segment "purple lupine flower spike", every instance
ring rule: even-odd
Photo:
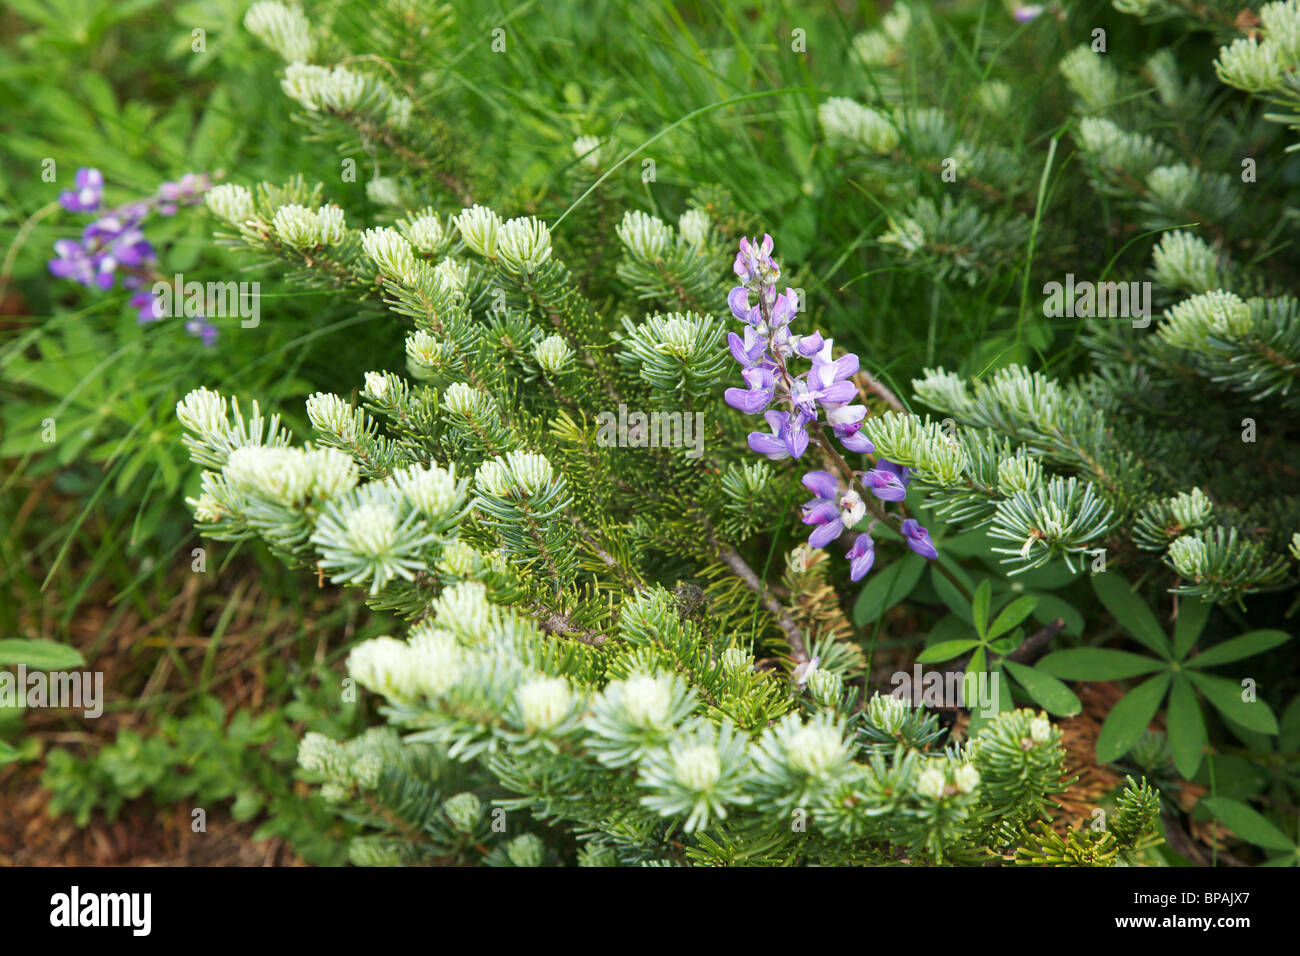
[[[797,335],[790,327],[799,310],[799,294],[791,287],[778,295],[776,284],[781,269],[771,255],[773,244],[769,234],[762,241],[742,239],[734,270],[743,283],[730,290],[727,299],[733,315],[746,324],[742,334],[728,333],[728,348],[741,369],[747,388],[728,388],[724,399],[733,407],[747,413],[767,412],[774,401],[781,403],[781,419],[769,419],[770,434],[751,433],[750,448],[771,458],[801,457],[811,439],[807,427],[817,421],[822,407],[829,412],[842,408],[857,394],[849,379],[859,367],[857,355],[847,354],[837,359],[832,356],[832,342],[819,334]],[[856,423],[862,419],[855,411],[839,413],[831,425],[849,450],[870,449],[870,443],[856,437]],[[793,374],[787,361],[796,356],[812,360],[812,369]],[[757,302],[752,303],[751,293],[757,293]]]
[[[140,228],[151,212],[159,211],[170,216],[179,205],[197,203],[213,184],[207,174],[185,174],[178,182],[164,182],[153,197],[128,203],[100,212],[103,195],[103,176],[97,169],[82,168],[75,176],[75,189],[60,194],[59,203],[68,211],[100,213],[84,228],[80,240],[60,239],[54,243],[55,258],[47,263],[53,275],[93,288],[110,291],[119,275],[124,287],[132,291],[129,302],[141,324],[166,318],[163,300],[145,289],[146,284],[158,278],[152,268],[156,260],[155,250]],[[205,346],[212,346],[218,336],[217,327],[204,317],[198,315],[185,324],[186,331],[201,340]]]
[[[928,559],[938,559],[938,553],[931,540],[928,530],[923,527],[914,519],[909,518],[903,521],[900,527],[900,531],[910,549],[916,553]]]
[[[725,402],[744,413],[762,413],[770,431],[749,433],[748,444],[753,451],[773,460],[802,457],[810,442],[809,425],[818,426],[820,415],[847,452],[870,454],[876,449],[862,428],[868,412],[865,404],[855,402],[859,394],[853,378],[861,366],[856,353],[834,354],[833,342],[815,331],[804,336],[791,327],[799,311],[799,297],[793,288],[777,294],[780,265],[772,258],[773,240],[765,235],[762,241],[742,239],[733,268],[741,283],[730,291],[727,298],[731,313],[744,324],[742,333],[728,333],[728,349],[742,371],[745,386],[726,389]],[[855,483],[844,489],[835,475],[819,469],[803,474],[802,483],[815,495],[800,507],[801,522],[811,526],[808,546],[822,548],[865,520],[868,508]],[[868,472],[854,472],[862,487],[884,502],[904,501],[912,470],[882,458]],[[874,542],[869,531],[857,535],[847,552],[851,581],[861,580],[875,564]],[[902,522],[902,533],[910,549],[928,558],[938,558],[927,531],[911,518]],[[812,366],[797,372],[790,364],[802,358]],[[879,506],[872,505],[877,517],[887,517]]]

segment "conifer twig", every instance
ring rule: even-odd
[[[794,661],[804,664],[809,658],[802,632],[787,609],[771,592],[745,560],[735,551],[728,546],[721,544],[710,530],[708,534],[708,541],[720,560],[759,597],[760,602],[775,616],[790,645]]]

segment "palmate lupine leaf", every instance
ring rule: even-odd
[[[1246,633],[1193,654],[1208,616],[1209,605],[1193,600],[1184,601],[1171,643],[1148,606],[1139,600],[1119,575],[1093,575],[1093,589],[1129,635],[1151,650],[1155,657],[1106,648],[1084,647],[1057,651],[1045,656],[1037,667],[1062,679],[1097,681],[1121,680],[1153,674],[1130,689],[1108,714],[1097,741],[1097,760],[1112,762],[1131,750],[1157,713],[1168,692],[1166,722],[1176,767],[1186,777],[1191,778],[1200,766],[1208,738],[1200,697],[1205,699],[1221,716],[1234,724],[1258,733],[1276,734],[1279,726],[1268,704],[1244,693],[1243,684],[1202,671],[1265,653],[1291,640],[1291,635],[1277,629]]]

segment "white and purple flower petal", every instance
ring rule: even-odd
[[[95,259],[96,267],[95,284],[102,290],[107,291],[113,287],[115,279],[115,273],[119,263],[112,255],[101,255]]]
[[[839,406],[827,408],[827,422],[833,426],[842,426],[860,423],[866,416],[866,406],[859,404],[845,404]]]
[[[841,510],[840,518],[846,529],[856,526],[866,515],[866,506],[860,495],[854,489],[850,489],[841,496],[839,504]]]

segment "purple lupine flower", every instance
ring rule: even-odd
[[[133,268],[142,266],[147,263],[155,261],[156,257],[152,244],[148,241],[138,229],[131,229],[126,232],[115,241],[112,246],[113,254],[119,264]]]
[[[834,426],[834,433],[845,449],[851,452],[870,454],[876,450],[874,445],[862,430],[862,423],[842,425]]]
[[[862,453],[871,453],[875,450],[874,445],[861,430],[866,413],[865,405],[846,404],[826,408],[827,422],[832,425],[833,432],[847,450]]]
[[[725,402],[744,413],[763,415],[770,431],[749,433],[748,444],[753,451],[773,460],[801,457],[811,440],[808,429],[824,411],[826,424],[848,452],[871,454],[876,449],[863,430],[867,405],[854,403],[859,391],[852,379],[861,366],[857,354],[847,353],[834,357],[833,341],[816,332],[803,336],[790,327],[799,310],[796,290],[776,291],[781,269],[772,256],[772,238],[766,235],[762,242],[742,240],[733,270],[743,283],[729,291],[727,299],[732,314],[743,323],[743,334],[728,333],[728,348],[741,369],[745,386],[726,389]],[[801,522],[812,526],[807,543],[814,548],[823,548],[866,519],[868,508],[859,486],[886,502],[904,502],[912,470],[882,457],[869,471],[852,473],[862,484],[851,481],[846,491],[832,473],[820,469],[805,473],[801,482],[815,495],[800,507]],[[875,550],[870,528],[856,536],[847,553],[851,581],[860,581],[874,566]],[[911,518],[901,521],[901,532],[910,549],[932,560],[939,556],[926,530]],[[790,366],[797,359],[809,360],[811,367],[799,372]],[[881,519],[891,517],[875,504],[871,510]],[[757,302],[751,305],[751,293],[757,294]]]
[[[852,581],[858,581],[870,570],[874,563],[875,556],[874,543],[869,533],[865,532],[859,535],[847,553],[847,557],[850,561],[850,577]]]
[[[772,433],[751,432],[748,437],[749,446],[752,450],[773,460],[781,460],[788,457],[800,458],[807,447],[809,438],[803,416],[796,414],[793,418],[789,412],[769,410],[764,413],[764,417]]]
[[[107,290],[112,288],[118,268],[138,269],[155,260],[153,248],[136,226],[148,211],[148,205],[132,204],[97,218],[84,229],[80,243],[65,239],[56,241],[53,247],[58,257],[48,263],[51,274],[76,281],[87,286]],[[82,177],[78,180],[89,182],[92,189],[95,180]]]
[[[82,240],[89,248],[102,249],[107,247],[130,231],[135,231],[136,221],[131,218],[113,213],[105,215],[91,222],[83,231]]]
[[[914,519],[909,518],[903,521],[900,527],[900,531],[910,549],[916,553],[928,559],[937,559],[938,553],[931,540],[928,530],[923,527]]]
[[[846,380],[856,373],[859,365],[858,357],[852,353],[847,353],[836,361],[818,361],[818,356],[813,358],[814,365],[807,374],[806,397],[824,406],[839,406],[851,400],[858,392],[852,382]],[[829,352],[831,342],[827,339],[823,351]]]
[[[97,287],[104,290],[111,289],[114,280],[113,273],[115,262],[93,254],[79,242],[69,239],[55,240],[54,247],[57,257],[48,262],[49,271],[57,277],[72,280],[88,287]]]
[[[775,372],[773,368],[764,366],[757,366],[744,369],[742,375],[749,389],[729,388],[725,391],[724,398],[729,405],[748,414],[756,414],[766,410],[771,403],[775,389]]]
[[[815,331],[810,335],[794,335],[790,337],[789,344],[793,351],[806,358],[810,358],[823,350],[825,342],[819,331]]]
[[[773,241],[770,235],[765,234],[761,245],[745,237],[740,240],[739,251],[732,269],[744,284],[771,284],[779,275],[779,268],[771,256]]]
[[[202,343],[205,347],[214,347],[218,334],[217,328],[206,318],[201,316],[190,320],[185,323],[186,332],[201,339]]]
[[[784,438],[788,451],[793,458],[800,458],[809,445],[809,436],[806,426],[810,419],[801,413],[797,412],[788,419],[787,427]]]
[[[838,516],[838,508],[836,501],[840,492],[839,481],[831,474],[823,469],[805,473],[800,482],[817,496],[804,504],[802,510],[805,516],[815,511],[831,516]]]
[[[746,326],[743,338],[732,332],[728,333],[728,343],[732,355],[743,368],[748,369],[759,363],[766,355],[766,341],[759,337],[751,326]]]
[[[160,297],[155,297],[150,291],[140,291],[131,296],[129,303],[131,307],[136,308],[138,323],[143,324],[161,320],[164,316],[163,302]]]
[[[96,271],[107,278],[107,285],[102,279],[99,283],[101,288],[111,288],[114,274],[120,266],[133,269],[142,267],[155,259],[153,248],[137,227],[137,210],[130,209],[124,214],[110,214],[93,221],[83,232],[82,245],[96,262]]]
[[[198,201],[199,197],[210,189],[212,184],[207,174],[185,173],[178,182],[166,181],[159,186],[157,197],[160,201],[158,209],[162,215],[169,216],[175,213],[179,204],[192,204]]]
[[[822,341],[820,350],[815,354],[811,355],[814,370],[822,369],[821,374],[825,377],[827,382],[839,382],[849,379],[858,371],[859,365],[858,357],[853,353],[846,353],[837,360],[832,358],[833,339],[826,339]]]
[[[862,474],[863,484],[878,498],[885,501],[897,502],[905,500],[907,492],[905,484],[898,471],[896,466],[882,459],[876,467]]]
[[[757,305],[750,307],[749,302],[749,291],[744,285],[731,288],[727,298],[728,304],[734,316],[752,326],[756,328],[761,320],[761,311]]]
[[[102,201],[104,183],[102,173],[95,168],[78,168],[74,178],[74,189],[61,192],[57,200],[65,210],[73,212],[94,212]]]
[[[908,486],[911,480],[912,470],[910,467],[900,465],[883,458],[879,460],[877,467],[895,473],[904,487]]]
[[[785,292],[775,296],[771,301],[771,316],[769,322],[771,329],[786,327],[797,314],[797,305],[798,299],[797,292],[791,288],[787,288]],[[773,285],[764,288],[764,294],[770,298],[775,289]]]
[[[813,471],[804,475],[802,483],[817,496],[804,504],[801,510],[803,523],[817,525],[807,541],[811,547],[821,548],[837,538],[845,530],[853,527],[865,517],[866,507],[859,494],[853,489],[841,492],[838,482],[833,475],[824,471]]]

